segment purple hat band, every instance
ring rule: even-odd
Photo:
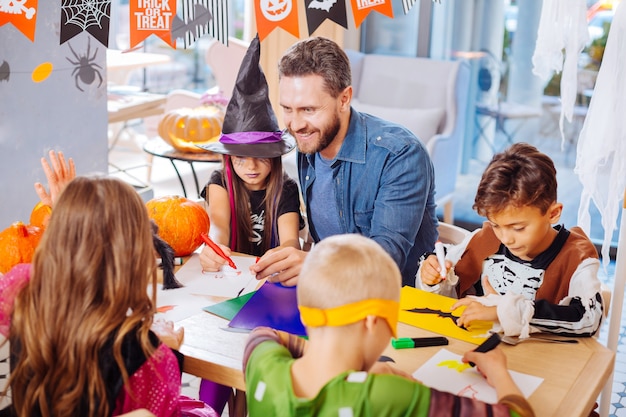
[[[236,132],[225,134],[223,132],[218,142],[225,144],[240,145],[244,145],[268,143],[273,143],[281,141],[282,133],[281,131],[271,132],[252,131],[248,132]]]

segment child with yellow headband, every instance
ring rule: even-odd
[[[490,384],[496,388],[499,402],[492,405],[428,388],[385,362],[376,362],[396,332],[401,282],[401,273],[392,258],[373,240],[354,234],[333,236],[323,240],[314,247],[303,264],[297,287],[298,304],[309,341],[287,333],[267,328],[256,328],[251,334],[246,345],[244,357],[248,409],[250,416],[314,416],[321,415],[346,416],[446,416],[461,415],[484,416],[534,416],[532,409],[507,372],[505,355],[497,348],[487,353],[467,352],[462,360],[474,362]]]

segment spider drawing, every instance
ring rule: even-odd
[[[74,76],[76,86],[80,91],[84,91],[79,84],[79,80],[86,85],[91,85],[95,80],[97,75],[99,79],[98,87],[100,87],[103,81],[102,75],[98,69],[102,69],[102,67],[94,62],[98,52],[98,48],[95,49],[93,56],[90,57],[90,38],[88,38],[88,45],[86,55],[80,55],[76,53],[68,41],[68,45],[76,60],[74,61],[68,57],[65,58],[75,66],[75,67],[71,75]]]

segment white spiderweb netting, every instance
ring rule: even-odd
[[[109,16],[110,10],[111,0],[64,0],[62,4],[62,11],[65,16],[66,24],[73,24],[78,26],[83,30],[94,25],[102,29],[102,19]]]

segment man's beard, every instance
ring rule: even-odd
[[[329,125],[324,128],[320,129],[320,138],[318,144],[310,144],[314,146],[314,148],[310,150],[302,149],[296,135],[291,132],[296,140],[298,146],[298,150],[303,153],[308,154],[312,154],[321,152],[329,146],[335,138],[340,129],[340,120],[338,115],[336,114],[334,118]]]

